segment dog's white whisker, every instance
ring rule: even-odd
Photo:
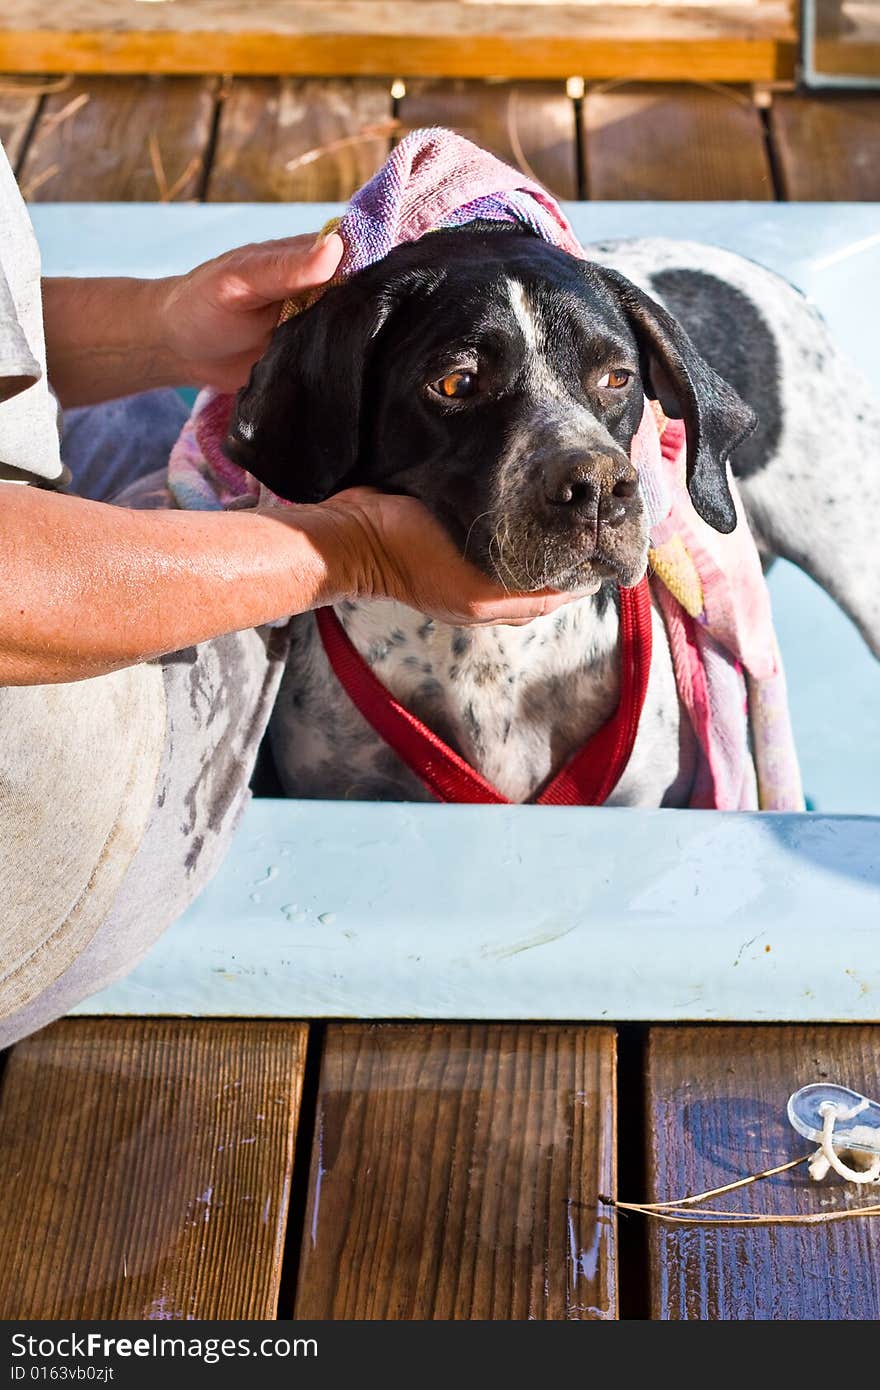
[[[506,583],[502,570],[509,568],[503,558],[501,544],[497,531],[491,538],[489,545],[489,558],[493,559],[498,580],[505,592],[509,594],[511,591],[510,586]]]
[[[499,554],[503,553],[505,543],[509,548],[510,540],[510,516],[506,513],[503,520],[503,534],[501,538],[500,545]],[[511,580],[512,588],[521,588],[521,578],[514,569],[510,562],[505,559],[503,562]]]
[[[493,508],[489,508],[475,517],[468,529],[463,548],[463,556],[467,559],[467,554],[469,542],[474,529],[481,520],[485,518],[493,515]]]

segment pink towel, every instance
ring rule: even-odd
[[[715,531],[695,512],[686,489],[686,440],[683,420],[665,420],[657,407],[646,409],[634,444],[660,461],[672,501],[667,515],[651,527],[649,560],[652,594],[665,620],[679,695],[697,735],[701,758],[690,806],[697,808],[804,811],[803,792],[788,707],[785,679],[772,620],[770,601],[759,557],[731,474],[728,478],[737,513],[737,527],[727,536]]]
[[[739,523],[733,533],[722,537],[703,522],[692,507],[685,484],[683,423],[663,420],[647,403],[631,452],[639,473],[651,537],[652,592],[666,623],[679,694],[693,725],[702,755],[691,805],[702,808],[792,811],[804,809],[801,785],[788,712],[784,680],[760,561],[734,488]],[[522,222],[547,241],[578,257],[585,255],[561,209],[544,189],[462,138],[444,130],[420,130],[405,137],[373,179],[355,195],[337,227],[345,249],[334,284],[386,255],[394,246],[414,240],[428,232],[482,218]],[[169,461],[169,485],[179,506],[206,510],[273,497],[252,476],[229,461],[221,451],[234,398],[202,391]],[[283,318],[306,307],[322,290],[285,307]]]

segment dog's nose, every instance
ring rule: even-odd
[[[579,514],[593,515],[610,526],[619,526],[627,517],[627,504],[638,492],[638,473],[624,455],[567,451],[544,463],[543,478],[545,499],[550,505]]]

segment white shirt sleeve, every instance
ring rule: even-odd
[[[46,380],[42,308],[40,255],[33,229],[5,154],[0,144],[0,480],[17,480],[59,484],[66,480],[66,471],[61,464],[57,404]]]

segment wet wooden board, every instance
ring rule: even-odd
[[[216,149],[207,191],[209,201],[344,201],[378,169],[390,150],[393,127],[390,82],[367,79],[322,79],[235,78],[224,87]]]
[[[646,1110],[648,1154],[647,1200],[668,1200],[713,1188],[811,1151],[811,1146],[790,1127],[785,1113],[788,1096],[800,1086],[822,1080],[837,1082],[873,1097],[880,1096],[880,1026],[653,1028],[649,1044]],[[652,1316],[661,1319],[741,1320],[880,1319],[880,1219],[839,1221],[825,1226],[764,1227],[745,1230],[649,1225]],[[830,1212],[879,1200],[869,1189],[845,1185],[836,1176],[817,1187],[802,1167],[711,1202],[711,1206],[741,1211],[791,1213]],[[621,1193],[623,1199],[642,1200],[642,1194]]]
[[[398,103],[398,115],[405,129],[436,125],[451,128],[537,179],[560,198],[575,199],[578,195],[577,153],[574,103],[566,96],[564,83],[487,83],[463,81],[413,81],[406,84],[406,94]]]
[[[766,200],[775,197],[760,114],[745,89],[733,87],[722,89],[697,86],[652,86],[628,83],[588,91],[582,105],[585,158],[584,182],[589,198],[600,200]]]
[[[784,197],[800,201],[880,201],[880,99],[875,95],[781,95],[776,98],[769,113]]]
[[[32,200],[178,200],[207,194],[209,200],[344,200],[377,169],[392,143],[390,80],[237,78],[218,85],[222,100],[217,145],[209,175],[203,165],[212,156],[211,127],[218,84],[212,79],[90,78],[44,98],[39,120],[33,121],[39,97],[0,89],[0,135],[15,160],[31,133],[20,176]],[[562,198],[584,191],[598,199],[767,199],[773,190],[761,117],[744,90],[624,84],[589,91],[582,105],[584,159],[578,188],[574,106],[560,84],[410,80],[397,110],[404,129],[431,122],[445,123],[535,175]],[[777,95],[769,118],[784,195],[799,198],[880,198],[880,163],[875,156],[880,109],[878,97],[806,98]]]
[[[438,1024],[330,1027],[323,1061],[295,1310],[296,1318],[413,1319],[586,1319],[616,1317],[615,1226],[607,1214],[597,1217],[597,1195],[615,1182],[614,1100],[615,1038],[612,1028]]]
[[[574,73],[589,77],[701,78],[734,81],[761,81],[793,74],[795,33],[789,0],[732,0],[727,4],[647,3],[610,7],[599,0],[568,0],[564,3],[467,4],[449,0],[263,0],[243,6],[235,0],[178,0],[174,5],[136,4],[120,7],[118,0],[69,0],[53,9],[40,0],[5,0],[0,21],[0,71],[222,73],[309,75],[349,75],[566,77]]]
[[[271,1318],[275,1315],[307,1030],[299,1024],[77,1020],[58,1023],[13,1049],[0,1092],[0,1249],[0,1318],[33,1319]]]
[[[213,119],[216,79],[140,78],[81,78],[66,90],[46,99],[20,173],[20,183],[31,201],[159,201],[192,199],[199,194]]]

